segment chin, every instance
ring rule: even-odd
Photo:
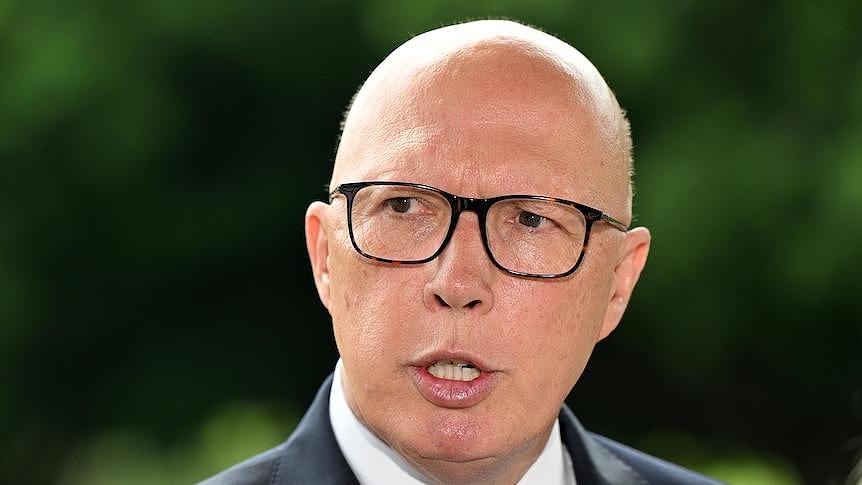
[[[416,469],[435,483],[460,484],[495,482],[500,480],[489,480],[487,474],[499,461],[512,451],[502,435],[493,434],[493,428],[488,432],[482,432],[480,427],[474,427],[472,423],[456,417],[438,417],[428,423],[424,433],[417,428],[412,429],[404,448],[398,449],[399,453]],[[442,423],[435,428],[435,423]]]
[[[474,462],[492,457],[501,452],[493,443],[504,443],[500,436],[495,435],[501,431],[492,426],[491,420],[476,416],[468,410],[436,409],[416,419],[423,422],[423,426],[415,426],[416,420],[411,423],[414,427],[408,431],[412,455],[422,459],[458,463]]]

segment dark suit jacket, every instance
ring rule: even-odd
[[[294,432],[286,442],[204,481],[201,485],[273,485],[302,484],[325,485],[358,484],[357,480],[341,452],[334,435],[329,416],[329,398],[332,379],[331,375],[323,384],[309,409]],[[622,485],[667,484],[706,485],[720,483],[651,456],[585,430],[565,404],[559,414],[561,438],[572,459],[578,485]]]

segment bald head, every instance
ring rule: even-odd
[[[416,128],[456,124],[468,118],[475,127],[501,124],[499,113],[511,110],[510,123],[544,123],[575,128],[559,132],[562,141],[572,146],[575,160],[560,160],[567,163],[594,164],[589,171],[591,185],[603,193],[598,198],[626,220],[630,211],[631,140],[628,123],[615,97],[596,68],[576,49],[551,35],[512,21],[486,20],[454,25],[430,31],[413,38],[392,52],[372,73],[357,94],[346,117],[333,173],[332,183],[346,182],[345,175],[367,156],[370,146],[377,152],[383,144],[396,151],[401,143],[430,142],[427,130],[408,130],[394,141],[385,128],[401,125],[409,118]]]

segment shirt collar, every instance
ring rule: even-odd
[[[330,396],[329,407],[330,420],[338,444],[347,462],[361,484],[387,485],[392,484],[419,485],[424,483],[422,475],[408,464],[399,454],[377,437],[355,417],[346,400],[341,383],[342,363],[340,358],[336,365]],[[520,485],[575,485],[575,480],[571,459],[562,446],[559,428],[559,420],[556,420],[548,440],[542,452],[518,483]]]

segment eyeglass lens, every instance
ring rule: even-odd
[[[355,243],[361,251],[373,257],[404,262],[426,261],[437,252],[446,239],[451,221],[452,207],[445,197],[434,191],[418,187],[395,185],[372,185],[360,189],[354,196],[351,211],[352,232]],[[541,275],[566,273],[576,264],[582,252],[587,224],[584,215],[575,207],[555,201],[525,198],[513,198],[496,201],[489,209],[486,218],[487,247],[499,266],[515,272]]]

